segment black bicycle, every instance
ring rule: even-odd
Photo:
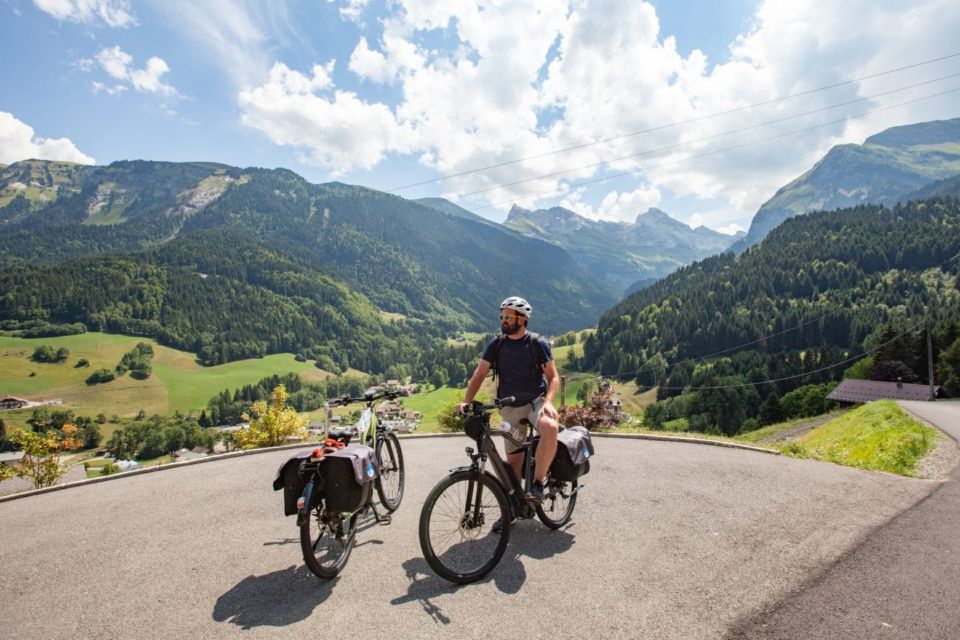
[[[558,469],[556,459],[545,479],[543,501],[538,503],[527,496],[534,481],[535,454],[539,439],[532,428],[522,443],[507,431],[490,428],[490,410],[513,405],[513,397],[489,404],[471,403],[464,421],[464,431],[478,443],[478,451],[468,446],[466,452],[472,463],[468,466],[456,468],[431,491],[422,509],[419,524],[419,538],[424,557],[435,572],[446,580],[461,584],[476,581],[488,574],[501,560],[509,541],[512,520],[538,517],[548,528],[557,529],[569,522],[575,506],[579,489],[578,478],[589,470],[587,461],[564,471]],[[517,477],[512,467],[502,459],[494,444],[493,435],[501,435],[523,451],[523,484]],[[589,451],[585,455],[593,452],[588,436]],[[490,461],[493,474],[486,470]],[[499,532],[493,525],[499,520]],[[558,454],[562,445],[558,441]]]
[[[380,503],[390,513],[398,508],[403,496],[405,476],[403,456],[398,437],[377,420],[374,406],[379,400],[394,399],[400,394],[392,392],[366,393],[363,397],[345,397],[329,402],[327,406],[342,406],[354,403],[366,403],[356,428],[330,430],[324,447],[318,447],[307,453],[297,454],[281,466],[274,484],[274,489],[285,488],[285,511],[288,516],[296,512],[304,561],[309,569],[320,578],[334,578],[343,569],[355,544],[358,520],[367,509],[371,509],[378,524],[385,525],[391,522],[390,514],[380,514],[372,498],[372,487],[376,488]],[[362,447],[348,446],[354,438]],[[357,469],[369,477],[357,477]],[[290,504],[291,498],[296,499],[295,508]]]

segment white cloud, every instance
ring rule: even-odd
[[[268,81],[263,85],[241,92],[239,96],[243,123],[264,133],[276,144],[296,147],[304,151],[303,161],[324,167],[337,174],[356,168],[374,167],[389,152],[408,153],[413,149],[414,131],[396,121],[392,112],[385,105],[366,103],[351,92],[336,91],[331,94],[322,91],[331,85],[332,62],[325,66],[314,66],[309,76],[290,69],[281,63],[274,65]]]
[[[109,85],[95,80],[92,84],[94,94],[103,93],[110,95],[117,95],[127,91],[127,86],[120,84]]]
[[[315,48],[315,37],[304,32],[297,17],[290,14],[292,3],[276,2],[264,2],[258,0],[152,0],[168,16],[173,29],[187,34],[203,49],[212,54],[215,63],[234,83],[238,90],[247,90],[264,82],[277,59],[277,50],[296,50],[309,55]],[[312,6],[308,3],[303,6],[308,11],[313,11]]]
[[[716,231],[728,235],[734,235],[740,232],[745,232],[748,230],[738,224],[732,224],[716,228]]]
[[[95,159],[83,153],[68,138],[44,138],[36,136],[33,128],[17,119],[10,113],[0,111],[0,163],[7,164],[26,159],[37,159],[54,160],[74,162],[82,164],[95,164]]]
[[[346,0],[344,4],[339,10],[340,14],[345,20],[356,23],[361,24],[363,14],[369,4],[369,0]],[[328,3],[334,1],[328,0]]]
[[[34,4],[41,10],[58,19],[81,23],[92,23],[98,20],[111,27],[131,27],[137,24],[128,0],[33,0]]]
[[[137,69],[134,65],[133,57],[124,51],[118,45],[111,48],[104,48],[96,55],[95,60],[103,70],[113,79],[128,83],[137,90],[170,98],[180,97],[178,93],[174,87],[164,83],[161,79],[170,69],[164,60],[156,56],[149,58],[143,68]],[[102,82],[94,82],[94,93],[104,91],[112,95],[122,92],[127,87],[121,84],[107,87]]]
[[[777,188],[804,172],[834,144],[859,141],[888,126],[957,115],[953,96],[820,127],[815,125],[940,90],[940,85],[742,132],[743,127],[811,111],[948,73],[950,62],[841,86],[745,110],[747,106],[952,53],[941,49],[960,28],[960,4],[943,0],[905,5],[894,0],[854,0],[840,4],[827,0],[763,0],[746,30],[731,46],[728,59],[710,61],[698,49],[683,55],[671,33],[664,33],[652,3],[609,0],[513,0],[394,0],[386,5],[390,13],[358,35],[346,66],[364,91],[370,84],[393,86],[381,103],[335,86],[333,72],[305,74],[273,63],[239,93],[243,120],[278,144],[301,148],[305,160],[341,173],[373,167],[395,154],[409,154],[441,176],[471,172],[442,182],[439,188],[466,206],[492,205],[504,212],[514,201],[528,208],[553,205],[566,188],[590,180],[594,183],[565,195],[565,206],[594,218],[629,219],[670,191],[679,198],[721,200],[716,211],[704,212],[704,224],[727,228],[742,227]],[[243,68],[242,54],[261,68],[270,57],[252,7],[239,0],[217,0],[218,10],[184,9],[205,16],[218,27],[204,31],[218,41],[243,43],[227,58]],[[599,179],[619,172],[636,176],[637,187],[606,191]],[[371,11],[366,0],[342,3],[341,16],[356,23]],[[290,82],[319,82],[323,85],[299,91]],[[232,15],[229,28],[220,14]],[[734,109],[730,115],[706,117]]]

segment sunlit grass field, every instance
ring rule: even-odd
[[[292,354],[278,354],[211,367],[203,367],[196,362],[193,354],[158,345],[152,339],[100,333],[86,333],[81,335],[28,339],[0,336],[0,395],[13,395],[35,401],[59,399],[63,401],[63,408],[73,410],[76,414],[93,416],[99,413],[124,417],[131,416],[142,410],[149,414],[171,414],[175,411],[187,412],[204,408],[210,398],[221,391],[255,383],[265,376],[297,372],[306,380],[318,380],[330,375],[307,362],[297,362]],[[153,374],[145,380],[136,380],[127,375],[105,384],[87,385],[84,380],[96,369],[113,369],[125,353],[139,342],[148,342],[154,349]],[[35,348],[41,345],[69,348],[70,354],[66,362],[54,364],[32,362],[30,358]],[[3,411],[0,415],[10,425],[23,426],[33,410]],[[87,359],[89,367],[75,367],[80,359]]]

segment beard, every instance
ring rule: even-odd
[[[501,322],[501,332],[505,335],[509,335],[515,332],[519,329],[520,325],[521,324],[517,321],[511,323],[509,322]]]

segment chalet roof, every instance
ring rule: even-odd
[[[906,400],[930,400],[930,385],[851,379],[844,379],[827,397],[828,399],[841,402],[862,403],[883,399]],[[940,386],[934,386],[935,394],[939,395]]]
[[[3,396],[5,397],[0,397],[0,402],[12,401],[23,402],[28,402],[26,399],[12,396]]]

